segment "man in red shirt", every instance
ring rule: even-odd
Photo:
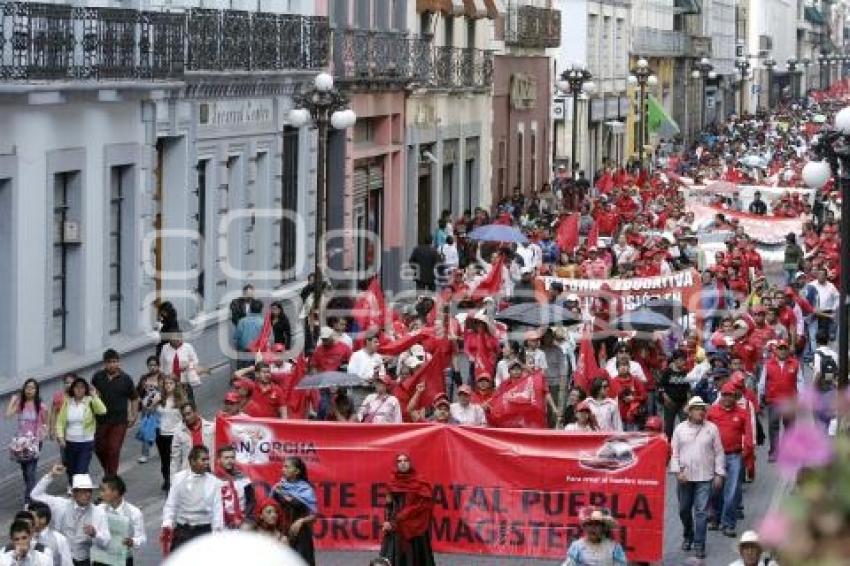
[[[764,365],[759,382],[759,395],[762,400],[761,405],[766,407],[768,414],[769,462],[775,462],[781,425],[787,429],[793,422],[793,412],[789,405],[795,401],[802,381],[802,376],[798,360],[790,355],[789,346],[786,341],[782,340],[776,343],[774,354]]]
[[[264,362],[257,362],[255,366],[255,381],[245,380],[240,381],[239,388],[250,390],[250,399],[243,408],[243,412],[249,416],[260,418],[287,418],[287,407],[284,395],[280,388],[271,381],[271,371],[269,365]]]
[[[336,334],[332,328],[326,326],[321,328],[320,333],[320,343],[315,349],[310,359],[310,368],[318,372],[335,371],[339,370],[339,367],[347,363],[352,353],[352,349],[343,342],[336,339]]]
[[[734,538],[738,507],[742,499],[742,489],[744,474],[744,457],[754,451],[751,423],[749,413],[737,404],[737,391],[734,383],[728,381],[721,387],[719,402],[711,406],[707,413],[707,419],[717,426],[725,454],[725,481],[722,489],[715,491],[712,497],[712,506],[715,526],[719,519],[724,535]]]

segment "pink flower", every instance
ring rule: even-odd
[[[786,541],[791,529],[791,520],[779,510],[772,509],[768,511],[758,526],[757,530],[762,543],[766,546],[771,547],[778,547]]]
[[[778,449],[777,461],[780,472],[785,478],[793,480],[801,468],[810,468],[823,467],[830,463],[833,457],[833,446],[826,434],[815,422],[805,422],[798,419],[785,433],[781,439]]]

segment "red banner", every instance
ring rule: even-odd
[[[217,444],[231,443],[236,447],[238,464],[256,483],[271,486],[280,481],[283,458],[297,455],[304,460],[317,495],[320,518],[314,526],[315,542],[320,549],[351,550],[373,550],[379,547],[386,491],[398,452],[408,453],[422,478],[433,484],[434,510],[431,533],[434,550],[441,552],[564,559],[570,542],[581,535],[577,513],[587,505],[607,507],[618,521],[614,534],[632,561],[656,561],[662,558],[662,533],[664,524],[666,443],[662,436],[639,433],[619,434],[577,434],[547,430],[497,429],[425,424],[389,425],[295,421],[238,417],[217,421]]]

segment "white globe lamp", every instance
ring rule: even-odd
[[[323,92],[328,92],[333,89],[334,83],[333,77],[329,74],[323,72],[316,75],[314,82],[315,87],[318,91]]]
[[[650,75],[647,80],[647,84],[650,86],[656,86],[658,82],[658,78],[654,75]]]
[[[850,107],[845,107],[836,114],[835,119],[835,127],[844,134],[850,134]]]
[[[310,118],[309,112],[305,109],[301,108],[292,109],[289,113],[288,118],[291,125],[296,128],[300,128],[306,125]]]
[[[831,176],[831,170],[829,165],[824,161],[810,161],[802,168],[802,177],[805,184],[812,189],[820,189],[826,184]]]

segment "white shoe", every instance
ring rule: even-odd
[[[137,461],[139,462],[137,463],[143,464],[147,462],[148,461],[148,457],[144,456],[140,456]]]

